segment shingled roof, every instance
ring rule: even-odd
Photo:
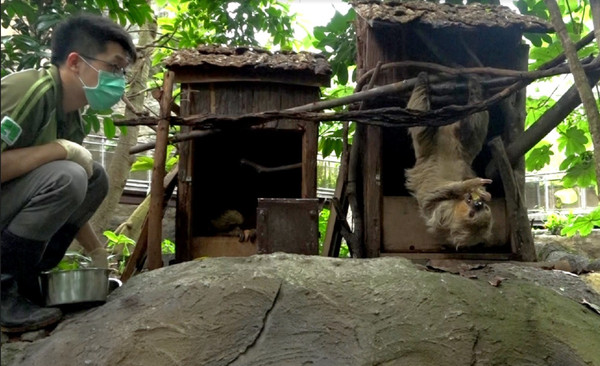
[[[193,49],[183,49],[175,52],[165,60],[166,67],[170,69],[181,67],[193,66],[195,70],[201,71],[206,68],[229,68],[250,69],[254,71],[294,71],[312,74],[320,78],[324,77],[328,80],[331,74],[330,65],[322,55],[305,52],[282,51],[274,52],[258,48],[242,47],[227,47],[211,45],[204,45]]]
[[[407,1],[403,2],[395,1],[357,0],[351,2],[357,14],[366,20],[372,27],[381,22],[390,24],[401,24],[416,23],[428,25],[434,28],[461,28],[470,29],[482,27],[487,28],[499,28],[515,30],[523,32],[545,32],[552,31],[552,26],[544,20],[533,16],[517,14],[507,7],[503,6],[476,3],[467,5],[441,4],[423,1]]]

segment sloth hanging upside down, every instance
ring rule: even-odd
[[[484,111],[469,116],[462,120],[443,127],[413,127],[408,129],[412,139],[416,160],[415,167],[406,170],[406,187],[417,200],[421,214],[425,219],[428,230],[439,239],[456,247],[466,247],[488,242],[491,236],[492,219],[490,207],[485,203],[492,198],[484,186],[493,181],[477,177],[471,167],[472,162],[481,149],[487,135],[488,123],[488,112]],[[427,78],[427,73],[419,73],[417,82],[406,109],[427,111],[430,107]],[[469,79],[469,104],[480,100],[482,94],[481,86],[476,79]]]

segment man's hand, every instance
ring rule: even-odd
[[[67,154],[66,159],[74,162],[82,166],[85,170],[88,176],[88,178],[92,176],[93,172],[93,160],[92,155],[87,149],[80,145],[74,142],[64,139],[59,139],[55,141],[65,149]]]
[[[91,267],[96,268],[108,269],[108,261],[107,257],[108,257],[107,251],[103,248],[100,247],[95,249],[89,253],[88,254],[92,260],[91,263]]]

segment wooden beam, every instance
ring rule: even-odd
[[[498,167],[504,188],[507,210],[508,221],[510,224],[511,242],[512,250],[518,260],[532,262],[536,261],[536,257],[534,243],[526,207],[525,207],[522,194],[515,179],[513,171],[505,151],[503,142],[500,137],[496,137],[488,143],[497,167]]]
[[[174,74],[173,72],[167,72],[164,79],[163,90],[160,106],[160,115],[161,119],[158,124],[156,135],[156,145],[154,155],[154,162],[151,186],[151,201],[148,219],[148,269],[152,270],[162,267],[162,255],[161,251],[162,233],[162,214],[164,190],[164,185],[166,153],[168,142],[169,123],[166,118],[170,116],[171,110]]]
[[[197,67],[191,66],[177,67],[171,66],[170,70],[176,73],[174,82],[183,84],[192,83],[207,83],[232,82],[236,83],[243,82],[252,82],[277,83],[318,87],[325,86],[330,86],[330,76],[325,74],[318,75],[311,72],[306,72],[304,76],[297,73],[293,75],[281,73],[266,74],[250,74],[247,69],[240,68],[233,70],[228,70],[222,66],[215,70],[206,70],[199,71]]]

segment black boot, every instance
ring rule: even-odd
[[[0,323],[2,332],[9,333],[18,333],[37,330],[56,323],[61,319],[62,315],[61,310],[56,308],[44,308],[36,305],[19,294],[16,283],[10,274],[1,274],[1,298]]]
[[[3,229],[0,240],[1,248],[0,254],[1,260],[1,327],[3,332],[19,332],[35,330],[57,322],[62,317],[62,313],[59,309],[45,308],[33,303],[31,299],[41,304],[41,296],[38,278],[39,271],[37,267],[45,248],[45,242],[22,238]]]
[[[44,253],[46,246],[46,242],[19,237],[7,230],[2,230],[0,241],[1,249],[1,273],[11,275],[16,282],[20,294],[38,305],[43,305],[43,303],[39,281],[40,270],[38,267]]]

